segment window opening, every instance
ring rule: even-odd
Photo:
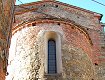
[[[56,44],[55,40],[51,40],[53,39],[49,40],[48,41],[48,74],[53,74],[57,73],[57,69],[56,60]]]

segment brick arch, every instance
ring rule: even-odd
[[[67,21],[54,20],[45,19],[41,19],[41,20],[32,21],[28,22],[24,22],[12,28],[12,35],[16,33],[16,32],[21,30],[22,29],[26,27],[35,26],[36,24],[45,23],[57,23],[59,25],[62,23],[66,25],[68,25],[72,26],[77,29],[82,33],[83,33],[91,45],[93,45],[92,41],[87,31],[82,27],[85,27],[72,22],[67,22],[69,21],[65,22]]]

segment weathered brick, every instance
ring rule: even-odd
[[[83,9],[70,5],[58,2],[54,0],[44,0],[42,1],[25,4],[19,6],[15,6],[15,16],[14,21],[12,28],[12,32],[11,45],[9,53],[8,70],[8,75],[5,80],[33,80],[37,78],[35,77],[39,77],[42,80],[55,80],[53,79],[60,80],[58,79],[65,80],[105,80],[104,76],[105,70],[104,72],[105,60],[105,54],[104,56],[105,49],[103,48],[104,40],[103,34],[101,28],[101,24],[99,23],[101,16],[100,14]],[[62,69],[63,67],[62,73],[56,75],[46,75],[45,72],[45,62],[44,64],[45,55],[43,54],[46,54],[44,50],[45,50],[44,39],[44,33],[47,31],[53,31],[59,33],[61,36],[62,41],[61,43],[62,49],[61,47],[62,57]],[[1,34],[0,36],[2,36],[1,44],[8,44],[2,40],[5,39],[5,35],[9,35],[11,33],[8,33],[9,29],[8,29],[7,25],[10,26],[9,24],[11,21],[11,14],[12,7],[11,9],[10,5],[8,1],[4,4],[7,5],[7,4],[10,6],[5,8],[5,13],[6,18],[4,19],[4,23],[0,25],[6,24],[4,28],[1,26],[0,29],[4,29],[2,31],[4,34],[6,29],[7,33],[3,35]]]

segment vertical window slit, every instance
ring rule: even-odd
[[[49,40],[48,41],[48,74],[53,74],[57,73],[57,69],[56,60],[56,44],[55,40],[51,40],[53,39]]]

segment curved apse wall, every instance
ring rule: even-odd
[[[68,79],[74,79],[78,80],[78,78],[81,80],[89,79],[90,80],[93,78],[94,74],[94,70],[92,66],[92,61],[90,58],[92,57],[91,53],[91,49],[90,44],[85,35],[80,31],[74,27],[73,26],[61,23],[62,24],[52,23],[40,23],[33,26],[28,26],[16,32],[12,37],[11,41],[11,45],[9,53],[8,69],[7,69],[9,74],[8,75],[6,78],[6,80],[34,80],[35,78],[39,78],[42,80],[46,79],[48,80],[57,78],[58,77],[53,77],[45,76],[45,61],[44,63],[45,58],[45,54],[46,54],[44,50],[45,45],[43,45],[44,36],[43,38],[43,36],[44,32],[49,31],[53,31],[62,34],[61,37],[62,41],[61,42],[61,48],[62,66],[62,71],[58,79],[60,79],[62,78],[63,80]],[[82,76],[77,76],[77,75],[81,75]],[[75,57],[78,56],[78,58]],[[71,71],[72,75],[70,73]],[[75,64],[74,66],[72,65]],[[59,54],[58,52],[57,54]],[[67,56],[68,54],[68,58]],[[75,67],[76,66],[78,67]]]

